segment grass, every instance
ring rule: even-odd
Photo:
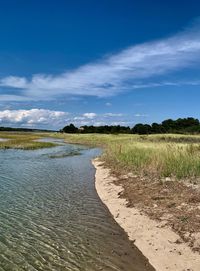
[[[145,136],[125,134],[116,135],[98,134],[58,134],[42,133],[0,132],[0,138],[6,139],[6,141],[0,141],[0,148],[3,149],[13,148],[18,149],[32,150],[42,148],[52,147],[56,144],[49,142],[37,142],[36,140],[45,137],[51,137],[62,138],[69,143],[75,143],[88,145],[94,147],[102,147],[104,151],[102,157],[110,167],[116,170],[123,170],[125,173],[130,171],[136,174],[159,178],[164,177],[175,177],[179,179],[195,177],[200,177],[200,136],[198,135],[145,135]]]
[[[55,144],[50,142],[41,142],[35,141],[44,137],[48,137],[48,134],[37,133],[33,133],[9,132],[0,132],[0,138],[5,139],[5,141],[0,141],[0,149],[17,149],[32,150],[36,149],[52,147],[56,145]]]
[[[90,134],[57,134],[56,137],[64,138],[66,142],[84,144],[99,147],[97,146],[103,147],[104,151],[102,157],[113,169],[133,172],[137,174],[160,178],[163,177],[174,177],[178,179],[196,177],[200,177],[200,136],[196,135],[149,135],[145,136],[133,135],[112,135]]]

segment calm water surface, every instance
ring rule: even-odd
[[[100,150],[73,145],[64,144],[54,148],[31,151],[13,150],[0,150],[0,270],[16,271],[25,270],[33,271],[37,270],[74,271],[119,270],[134,271],[153,270],[145,265],[146,261],[142,255],[129,243],[126,235],[116,223],[98,197],[94,185],[94,169],[89,160],[98,154]]]

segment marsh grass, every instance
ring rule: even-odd
[[[144,136],[134,135],[111,135],[89,134],[58,134],[57,137],[63,138],[70,143],[77,143],[103,147],[104,151],[102,157],[113,169],[132,171],[137,174],[151,176],[160,178],[161,177],[175,177],[179,179],[185,178],[196,177],[200,177],[200,136],[196,135],[148,135]]]
[[[127,144],[121,147],[120,153],[118,148],[116,145],[114,148],[106,150],[105,155],[105,159],[112,163],[117,163],[119,166],[126,167],[137,173],[144,175],[151,175],[159,177],[175,177],[179,178],[193,177],[200,176],[200,153],[199,146],[194,145],[190,145],[180,146],[174,143],[172,144],[166,143],[168,144],[159,143],[161,144],[143,143],[137,143],[133,144]]]
[[[164,135],[145,135],[145,136],[125,134],[116,135],[102,134],[85,134],[35,133],[26,133],[0,132],[0,138],[7,139],[6,141],[0,141],[0,148],[3,149],[13,148],[18,149],[34,150],[35,149],[52,147],[57,145],[51,142],[39,142],[38,139],[45,137],[51,137],[62,138],[67,142],[88,145],[94,147],[102,147],[104,151],[102,157],[113,169],[127,171],[131,171],[137,174],[160,178],[161,177],[175,177],[179,179],[194,177],[200,177],[200,136],[196,135]]]
[[[35,141],[43,137],[47,137],[48,136],[47,134],[31,133],[23,133],[17,132],[19,133],[12,132],[6,133],[8,132],[0,132],[0,138],[6,139],[6,141],[0,141],[0,149],[17,149],[32,150],[36,149],[52,147],[56,145],[56,144],[49,142],[41,142]]]

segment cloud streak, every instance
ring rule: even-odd
[[[64,96],[73,96],[82,95],[86,96],[107,97],[117,95],[122,92],[128,91],[139,88],[146,87],[162,86],[167,85],[167,83],[157,83],[145,84],[145,80],[151,78],[188,67],[196,64],[200,62],[200,34],[199,25],[194,28],[187,30],[172,37],[161,40],[146,43],[130,47],[116,54],[104,58],[98,61],[80,67],[74,70],[68,71],[58,75],[39,74],[33,75],[31,79],[23,77],[9,76],[0,79],[1,92],[5,95],[0,95],[4,100],[15,100],[16,96],[24,100],[40,100],[53,99]],[[7,88],[19,90],[19,94],[9,95],[4,93]],[[170,85],[176,84],[176,82],[168,83]],[[142,84],[138,84],[138,81],[142,81]]]

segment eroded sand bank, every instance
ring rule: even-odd
[[[97,192],[104,203],[108,208],[115,219],[118,223],[127,233],[129,237],[147,258],[154,268],[158,271],[199,271],[200,269],[200,256],[198,253],[194,253],[185,243],[178,243],[176,242],[180,237],[169,228],[163,228],[158,222],[151,219],[147,216],[143,214],[137,209],[126,207],[126,199],[119,198],[119,194],[123,188],[112,183],[115,179],[110,173],[109,169],[103,166],[99,159],[93,160],[93,164],[96,169],[96,173],[95,175],[96,179],[95,184]]]

